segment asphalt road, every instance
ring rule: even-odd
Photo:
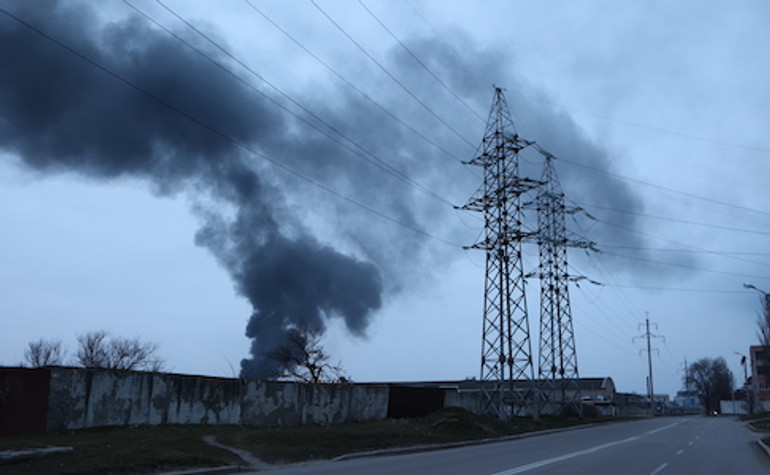
[[[641,474],[645,475],[712,474],[770,474],[770,459],[754,441],[760,437],[747,428],[745,424],[728,417],[689,416],[672,418],[664,417],[603,425],[510,441],[410,454],[361,458],[349,460],[290,465],[268,470],[269,473],[288,475],[297,474],[471,474],[494,475],[535,474]]]

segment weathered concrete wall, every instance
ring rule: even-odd
[[[446,390],[444,394],[444,407],[456,407],[464,409],[474,414],[480,415],[483,414],[487,406],[487,402],[480,392],[476,391],[464,391],[466,392]]]
[[[342,423],[386,419],[388,404],[388,388],[384,386],[359,386],[351,384],[339,385],[318,385],[275,382],[247,381],[242,408],[242,419],[244,424],[271,425],[293,425],[315,423]]]
[[[387,414],[388,392],[387,386],[318,385],[147,373],[81,369],[77,368],[52,368],[46,427],[48,431],[102,426],[144,424],[225,424],[292,425],[315,423],[337,423],[385,419]]]
[[[748,414],[748,406],[747,401],[739,400],[720,400],[720,414]]]

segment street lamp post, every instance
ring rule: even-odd
[[[751,284],[744,283],[743,286],[745,288],[755,290],[761,294],[764,296],[765,309],[770,308],[770,293],[758,288],[755,286]]]

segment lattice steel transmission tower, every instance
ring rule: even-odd
[[[553,162],[555,157],[541,148],[537,147],[545,159],[541,180],[543,184],[538,191],[536,202],[539,228],[537,238],[539,253],[538,272],[526,275],[540,278],[540,331],[538,373],[540,385],[541,409],[549,413],[560,413],[572,406],[580,412],[580,399],[578,365],[569,295],[569,283],[581,280],[583,276],[571,276],[568,268],[567,247],[592,247],[594,243],[568,238],[564,215],[577,213],[582,208],[565,206],[565,197],[560,185]]]
[[[488,400],[487,412],[502,419],[529,413],[536,415],[533,404],[534,389],[533,364],[521,251],[521,241],[536,235],[522,231],[522,214],[521,195],[538,186],[540,182],[519,177],[518,153],[534,143],[522,139],[516,133],[502,89],[496,88],[482,143],[481,153],[468,163],[483,167],[483,185],[462,209],[484,213],[485,237],[470,248],[486,250],[486,267],[481,366],[481,390]]]

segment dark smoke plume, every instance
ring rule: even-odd
[[[300,324],[317,331],[325,328],[325,318],[340,317],[354,334],[364,334],[371,313],[380,307],[382,284],[378,269],[319,242],[296,224],[289,229],[282,229],[282,198],[275,188],[264,184],[252,164],[254,158],[195,121],[210,125],[243,144],[268,144],[281,140],[286,120],[258,96],[176,41],[136,18],[101,26],[88,6],[53,1],[14,3],[14,14],[84,56],[168,104],[157,101],[3,14],[0,20],[0,146],[39,173],[69,172],[95,179],[135,177],[147,180],[160,195],[184,191],[203,197],[195,208],[204,222],[195,242],[210,249],[230,273],[238,290],[255,308],[246,333],[253,341],[252,358],[242,361],[243,377],[274,377],[281,369],[263,361],[263,355],[284,342],[288,331]],[[234,212],[233,218],[225,218],[227,209]]]
[[[434,279],[462,253],[460,246],[472,244],[477,234],[454,215],[450,204],[463,205],[478,187],[481,179],[459,162],[473,157],[484,130],[484,120],[476,120],[397,47],[385,61],[394,74],[467,139],[458,138],[363,59],[339,67],[358,84],[364,82],[379,102],[441,146],[443,151],[420,139],[355,92],[337,82],[297,94],[303,104],[382,159],[446,199],[435,201],[308,127],[139,16],[104,24],[89,7],[69,2],[14,2],[12,12],[163,102],[154,99],[0,13],[0,147],[38,173],[74,173],[97,180],[135,178],[146,180],[158,194],[189,193],[202,224],[195,241],[210,250],[227,270],[238,292],[254,306],[246,334],[253,339],[250,358],[242,361],[243,377],[274,377],[281,369],[267,355],[283,344],[293,327],[323,332],[329,318],[341,318],[352,335],[363,335],[385,292],[398,290],[407,278],[424,273]],[[480,49],[469,38],[457,38],[478,69],[475,74],[434,38],[408,40],[412,49],[472,107],[486,118],[495,82],[511,89],[507,96],[513,112],[530,127],[519,131],[553,153],[594,168],[613,170],[612,160],[567,118],[546,107],[517,99],[517,90],[532,95],[535,88],[518,82],[510,49]],[[642,202],[622,181],[576,168],[559,168],[563,185],[573,199],[614,204],[640,212]],[[458,243],[454,248],[380,219],[270,166],[235,145],[233,141],[253,147],[292,169],[401,222]],[[599,225],[594,240],[636,245],[638,224],[632,215],[621,216],[628,233]],[[537,157],[523,160],[523,173],[538,178],[542,161]],[[222,58],[212,45],[205,53],[214,58]],[[211,128],[233,139],[228,141]]]

